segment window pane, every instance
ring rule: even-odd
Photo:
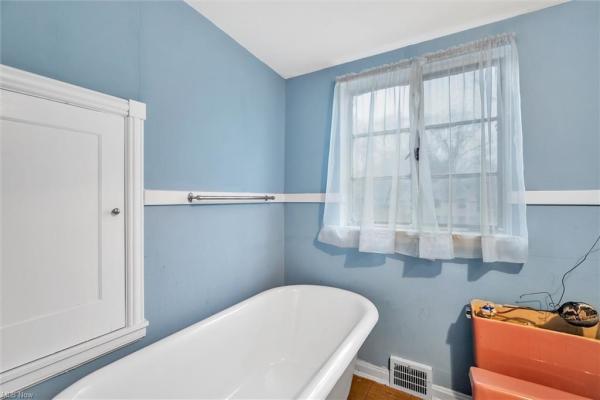
[[[398,97],[398,90],[397,86],[392,88],[379,90],[373,93],[375,94],[373,110],[374,114],[373,123],[373,131],[383,131],[397,128],[398,116],[397,109],[399,100]]]
[[[412,202],[411,179],[399,179],[398,184],[398,195],[396,217],[397,224],[402,225],[412,225],[412,212],[413,206]]]
[[[410,126],[409,102],[409,86],[400,86],[399,88],[400,108],[399,106],[400,112],[400,129],[408,129]]]
[[[487,204],[488,204],[490,208],[488,214],[489,219],[488,223],[493,227],[497,229],[499,228],[499,214],[501,211],[499,208],[499,188],[498,179],[496,175],[488,175],[488,200]]]
[[[446,123],[450,121],[449,106],[449,80],[447,76],[425,81],[423,85],[424,93],[424,119],[425,125],[430,125],[435,124]]]
[[[406,159],[410,152],[409,147],[409,136],[407,132],[400,134],[390,134],[371,136],[372,170],[369,175],[379,177],[410,174],[410,159]],[[352,177],[365,177],[367,173],[367,160],[369,137],[359,137],[353,139],[352,168]],[[396,172],[394,168],[398,168]]]
[[[489,75],[490,79],[488,83],[486,83],[486,92],[487,90],[491,91],[491,99],[490,108],[491,112],[488,114],[492,117],[497,117],[498,113],[498,66],[493,66],[483,70],[484,75]],[[486,116],[488,113],[486,110]]]
[[[450,76],[450,92],[452,96],[450,103],[450,112],[453,121],[460,121],[478,119],[481,115],[480,98],[481,100],[478,84],[478,77],[476,78],[475,70]]]
[[[373,210],[374,222],[377,224],[387,224],[390,217],[391,182],[391,178],[377,178],[373,180]],[[411,179],[398,179],[396,211],[396,222],[398,225],[409,226],[412,224],[412,206]],[[349,216],[351,225],[357,226],[361,224],[364,202],[365,178],[352,180],[352,188],[353,192]]]
[[[451,155],[453,168],[453,173],[480,173],[482,168],[481,165],[481,143],[482,137],[481,132],[482,128],[482,124],[476,124],[464,125],[451,128],[451,136],[452,140],[451,145],[452,151]],[[484,153],[486,162],[486,172],[497,172],[498,148],[497,121],[493,121],[488,125],[486,122],[483,127],[486,133],[486,152]],[[491,126],[491,131],[487,131]]]
[[[433,175],[447,174],[451,171],[455,174],[469,174],[481,172],[481,123],[465,125],[459,125],[448,128],[432,129],[426,130],[421,143],[421,151],[427,154],[431,171]],[[486,132],[486,169],[487,173],[497,172],[498,164],[498,144],[497,121],[492,121],[490,125],[491,129],[489,135],[487,122],[484,128]]]
[[[364,133],[368,132],[369,124],[370,103],[371,99],[371,93],[366,93],[361,95],[353,97],[353,134],[357,134]]]
[[[433,187],[437,222],[442,229],[448,225],[449,217],[449,204],[448,197],[450,186],[452,191],[452,232],[480,232],[481,211],[480,206],[480,176],[467,176],[453,175],[450,183],[449,178],[433,178]],[[494,175],[487,175],[490,182],[490,202],[489,221],[491,226],[497,226],[498,222],[497,207],[496,207],[498,191],[497,182],[497,177]]]
[[[453,222],[453,231],[472,231],[479,232],[480,228],[480,175],[466,177],[454,176],[452,182],[453,204],[452,210]]]
[[[425,125],[441,124],[454,122],[469,121],[482,118],[482,116],[497,118],[498,66],[456,73],[449,72],[447,76],[438,77],[424,81],[424,109]],[[484,109],[482,115],[482,97]],[[488,105],[488,96],[490,100]]]
[[[464,231],[477,233],[481,232],[481,207],[480,174],[473,176],[466,176],[454,175],[452,178],[452,211],[453,231],[464,232]],[[493,174],[489,174],[487,178],[489,182],[489,202],[490,208],[488,213],[490,226],[498,227],[498,211],[497,207],[498,197],[498,181],[497,176]]]
[[[484,101],[484,110],[483,115],[487,117],[497,117],[497,94],[498,84],[497,77],[498,67],[493,67],[469,71],[462,73],[450,75],[449,80],[451,98],[450,99],[450,121],[455,122],[473,120],[482,118],[481,100],[483,95]],[[488,93],[491,93],[490,111],[487,110],[487,104]]]
[[[364,179],[355,179],[357,180],[352,180],[351,185],[352,194],[349,213],[348,213],[350,225],[356,226],[360,225],[362,210],[364,187]]]
[[[449,177],[443,177],[441,178],[433,178],[432,181],[434,201],[435,208],[437,221],[438,225],[442,228],[448,224],[449,210]]]
[[[380,136],[375,136],[371,138],[372,154],[373,159],[372,162],[372,170],[371,175],[379,177],[386,176],[392,176],[394,172],[394,168],[399,157],[398,148],[398,135],[382,135]]]
[[[374,209],[373,212],[374,220],[376,224],[388,224],[390,212],[391,179],[376,179],[373,183],[374,187],[373,200],[373,205]]]
[[[459,126],[451,128],[453,167],[453,172],[458,173],[481,173],[481,128],[480,124]]]
[[[427,130],[421,139],[420,151],[422,155],[426,155],[429,163],[431,174],[436,175],[443,174],[447,175],[450,171],[449,136],[449,130],[445,128],[440,129],[433,129]]]
[[[366,176],[366,161],[367,153],[368,137],[362,137],[353,139],[352,162],[352,171],[351,175],[353,178],[364,177]]]
[[[373,180],[373,212],[374,222],[377,224],[388,224],[391,186],[391,178],[381,178]],[[358,179],[353,181],[353,185],[352,208],[350,216],[351,222],[354,225],[360,225],[362,221],[362,216],[364,204],[364,197],[365,179]]]
[[[498,121],[493,121],[489,124],[486,123],[484,127],[485,137],[485,141],[486,145],[484,154],[486,166],[486,173],[494,173],[498,172],[498,159],[499,155],[498,136]]]
[[[398,129],[398,125],[400,122],[400,128],[409,128],[409,106],[408,102],[409,94],[408,86],[393,86],[395,87],[386,88],[353,97],[353,135],[369,133],[369,120],[371,116],[373,125],[370,132],[378,132]],[[371,98],[373,99],[372,110],[372,116],[370,115],[371,111]]]

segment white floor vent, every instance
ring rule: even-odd
[[[423,399],[432,399],[432,367],[407,360],[394,356],[390,356],[390,386],[397,389]]]

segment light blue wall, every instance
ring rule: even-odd
[[[117,96],[146,102],[148,109],[145,134],[145,187],[160,189],[199,189],[225,191],[265,191],[282,192],[284,188],[284,143],[285,81],[186,4],[179,2],[3,2],[1,6],[1,63]],[[283,245],[284,213],[282,205],[145,207],[145,270],[146,316],[150,323],[147,335],[143,340],[27,390],[40,399],[49,398],[82,376],[126,354],[263,290],[283,283]]]
[[[599,3],[571,3],[295,78],[286,82],[182,2],[13,2],[1,1],[1,63],[122,97],[148,103],[146,130],[146,188],[163,189],[204,188],[208,190],[255,191],[284,191],[293,192],[324,191],[333,81],[336,76],[502,32],[516,31],[520,53],[526,180],[528,190],[600,189],[599,52]],[[146,339],[29,389],[38,398],[48,398],[91,371],[252,294],[284,282],[285,255],[285,283],[319,283],[352,289],[372,299],[380,311],[379,323],[361,351],[360,358],[384,366],[390,353],[433,365],[435,383],[468,392],[466,372],[472,361],[469,324],[462,316],[464,306],[472,296],[512,302],[525,290],[557,289],[561,274],[591,243],[600,223],[600,209],[592,207],[528,207],[531,259],[525,266],[462,260],[440,263],[399,256],[388,257],[338,249],[315,242],[323,207],[309,204],[285,205],[279,205],[262,206],[146,207],[146,315],[151,324]],[[569,279],[567,296],[600,305],[599,252]]]
[[[322,215],[322,206],[311,204],[287,204],[285,212],[285,283],[316,283],[346,288],[363,294],[374,301],[380,313],[380,320],[359,354],[360,358],[377,365],[386,365],[390,353],[434,366],[434,383],[469,393],[467,370],[473,362],[469,321],[463,317],[463,306],[476,297],[502,302],[514,302],[523,291],[558,290],[561,274],[589,247],[600,232],[600,210],[596,207],[528,207],[530,250],[529,262],[525,266],[498,263],[484,264],[476,260],[455,260],[451,262],[433,262],[402,256],[386,256],[339,249],[315,241]],[[331,107],[334,78],[339,75],[445,48],[502,32],[516,32],[520,58],[525,173],[527,190],[600,189],[600,80],[600,2],[577,2],[558,6],[291,79],[286,82],[286,192],[320,192],[325,190]],[[584,301],[600,306],[600,258],[597,252],[569,280],[566,298]]]

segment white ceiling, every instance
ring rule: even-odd
[[[189,4],[285,79],[445,35],[565,2],[564,0],[320,0],[185,0]]]

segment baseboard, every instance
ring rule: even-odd
[[[471,400],[472,397],[463,393],[455,391],[451,389],[441,386],[437,385],[433,385],[433,396],[434,400]]]
[[[354,374],[371,380],[382,384],[389,385],[389,369],[369,363],[361,359],[357,359]]]
[[[357,359],[355,370],[355,375],[363,377],[385,385],[389,385],[389,372],[388,368],[374,365],[363,360]],[[470,400],[471,396],[455,391],[451,389],[436,385],[433,385],[433,400]]]

